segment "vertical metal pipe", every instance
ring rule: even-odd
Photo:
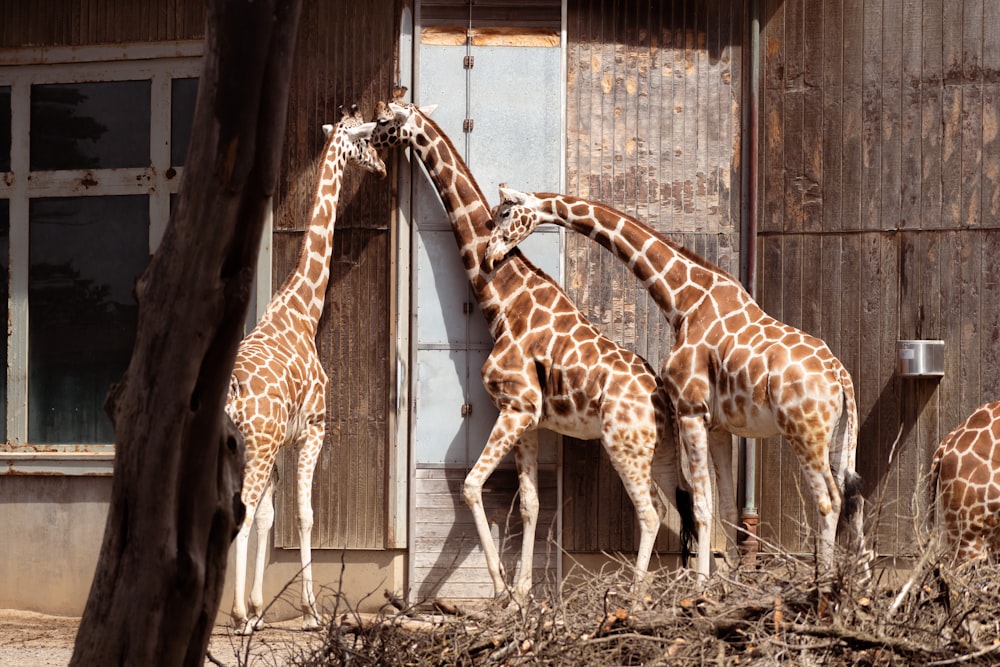
[[[760,76],[760,0],[753,0],[749,5],[749,73],[744,113],[743,172],[742,181],[745,195],[741,212],[740,267],[741,281],[752,297],[756,300],[756,260],[758,197],[758,175]],[[740,521],[745,532],[744,553],[750,558],[756,553],[758,546],[756,535],[758,516],[756,496],[756,440],[740,437],[740,443],[743,495],[743,504]]]

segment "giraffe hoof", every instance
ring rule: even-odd
[[[266,628],[267,627],[261,617],[253,617],[235,625],[234,630],[234,634],[240,636],[250,636],[255,632]]]
[[[318,618],[314,615],[308,614],[303,617],[301,628],[304,631],[316,631],[320,629],[321,625]]]

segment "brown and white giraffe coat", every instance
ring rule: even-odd
[[[511,592],[518,600],[527,595],[531,586],[534,537],[538,513],[537,474],[537,429],[544,428],[582,439],[600,438],[639,516],[640,544],[635,573],[636,584],[644,577],[664,511],[652,483],[653,479],[668,496],[678,487],[678,447],[673,432],[669,400],[657,376],[644,360],[602,335],[571,302],[555,282],[516,251],[489,272],[481,267],[492,223],[489,208],[474,178],[446,135],[423,111],[397,102],[380,105],[372,141],[375,146],[409,146],[428,170],[447,212],[472,290],[486,319],[495,344],[482,370],[483,384],[500,413],[482,453],[464,482],[464,497],[472,512],[497,596],[507,589],[481,498],[484,484],[506,454],[514,449],[519,478],[523,538],[518,580]]]
[[[348,163],[358,164],[369,172],[385,176],[385,166],[368,140],[376,124],[363,122],[355,107],[334,126],[323,126],[327,136],[310,221],[296,267],[270,301],[258,324],[239,345],[225,410],[242,433],[246,444],[246,467],[241,497],[247,512],[236,539],[234,603],[231,614],[238,633],[249,633],[259,626],[263,608],[263,575],[268,534],[274,519],[272,474],[279,448],[289,446],[297,447],[297,515],[301,547],[303,628],[318,628],[311,574],[312,478],[325,437],[327,375],[320,361],[315,342],[318,322],[324,308],[335,222],[344,169]],[[257,550],[248,617],[245,594],[248,541],[252,523],[257,527]]]
[[[850,376],[823,341],[768,316],[733,277],[634,219],[601,203],[553,193],[523,193],[501,187],[501,203],[495,211],[494,228],[486,258],[487,265],[498,262],[541,223],[557,224],[579,232],[612,251],[640,279],[670,323],[677,340],[660,373],[676,409],[681,441],[688,458],[698,533],[698,573],[708,575],[710,567],[710,527],[713,513],[708,458],[730,460],[731,434],[756,438],[782,434],[794,449],[818,509],[820,528],[818,554],[821,565],[832,566],[833,545],[842,508],[859,552],[864,552],[860,482],[855,470],[858,423],[853,384]],[[719,474],[720,503],[730,526],[736,526],[736,509],[730,474]]]
[[[1000,402],[991,402],[980,407],[943,439],[934,453],[931,469],[931,492],[937,496],[937,509],[939,520],[943,526],[948,554],[958,561],[1000,556]]]

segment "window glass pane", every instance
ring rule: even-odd
[[[147,167],[150,163],[150,80],[89,83],[33,85],[31,91],[30,168],[36,170]]]
[[[184,166],[193,120],[198,84],[198,78],[187,78],[172,80],[171,123],[171,166]]]
[[[9,86],[0,86],[0,172],[11,170],[11,160],[10,155],[12,131],[11,130],[11,90]]]
[[[32,444],[85,444],[114,442],[114,430],[102,407],[110,385],[120,379],[130,359],[137,321],[137,307],[133,295],[133,284],[148,263],[148,199],[143,196],[32,199],[29,210],[29,411],[28,438]]]

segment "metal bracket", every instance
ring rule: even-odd
[[[463,119],[463,131],[468,133],[473,131],[474,127],[474,119],[470,118]]]
[[[474,66],[474,56],[470,55],[466,55],[463,59],[463,64],[465,69],[472,69]]]

